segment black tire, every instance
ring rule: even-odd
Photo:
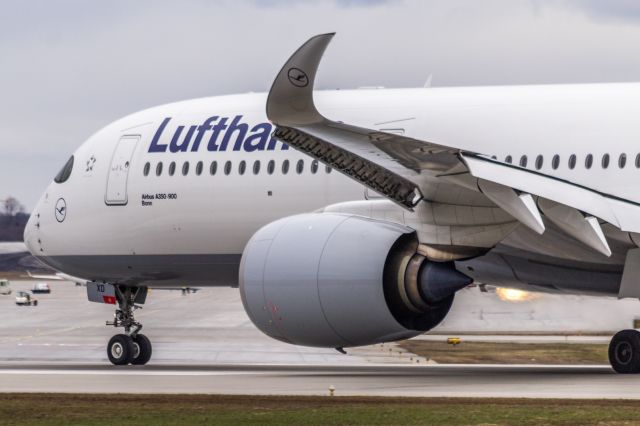
[[[115,365],[126,365],[131,363],[133,359],[135,350],[133,339],[129,336],[123,334],[119,334],[112,337],[109,342],[107,348],[107,354],[111,363]]]
[[[611,340],[608,351],[609,360],[612,367],[617,373],[624,374],[635,374],[640,373],[640,332],[632,329],[619,331]]]
[[[138,334],[133,340],[134,342],[134,346],[137,346],[137,350],[135,350],[137,356],[134,357],[131,363],[134,365],[145,365],[150,360],[152,353],[152,346],[150,340],[146,336],[142,334]]]

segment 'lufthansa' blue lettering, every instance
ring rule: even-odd
[[[192,124],[172,123],[172,126],[168,126],[174,118],[170,117],[164,118],[154,135],[148,149],[148,153],[164,153],[168,151],[172,153],[195,152],[205,149],[210,152],[225,151],[229,150],[250,152],[261,151],[275,151],[279,145],[279,150],[287,150],[288,146],[271,137],[273,126],[267,122],[251,125],[243,120],[243,115],[237,115],[233,117],[210,116],[201,124]]]
[[[162,134],[165,128],[171,119],[170,117],[165,118],[157,130],[152,140],[151,144],[149,148],[149,152],[166,152],[167,146],[166,144],[160,144],[159,141]]]

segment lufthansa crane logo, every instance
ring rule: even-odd
[[[309,83],[309,79],[306,73],[300,69],[295,67],[289,69],[288,74],[288,79],[294,86],[302,88],[307,86]]]
[[[60,198],[56,203],[55,208],[55,214],[56,220],[60,223],[61,223],[65,220],[67,212],[67,207],[66,202],[64,198]]]

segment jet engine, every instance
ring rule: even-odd
[[[314,213],[288,217],[268,224],[253,235],[243,253],[240,269],[240,291],[245,310],[254,324],[267,335],[292,344],[321,347],[345,347],[366,345],[414,337],[433,328],[443,320],[452,305],[455,292],[471,283],[471,279],[455,269],[453,263],[433,263],[420,254],[417,236],[413,229],[393,223],[358,216],[326,213]]]

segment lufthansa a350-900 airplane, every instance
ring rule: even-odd
[[[87,279],[89,300],[118,305],[113,325],[126,331],[111,338],[106,351],[113,364],[145,364],[151,358],[151,345],[132,312],[145,301],[148,287],[239,286],[244,307],[254,324],[267,335],[292,344],[340,348],[411,338],[434,328],[448,313],[456,291],[474,282],[541,291],[640,298],[640,84],[563,85],[551,86],[332,91],[312,92],[317,68],[332,34],[311,38],[289,59],[276,78],[269,93],[214,97],[170,104],[135,113],[105,127],[80,146],[43,194],[25,231],[25,241],[33,255],[62,273]],[[608,350],[612,367],[620,373],[640,373],[640,331],[626,330],[615,335]]]

